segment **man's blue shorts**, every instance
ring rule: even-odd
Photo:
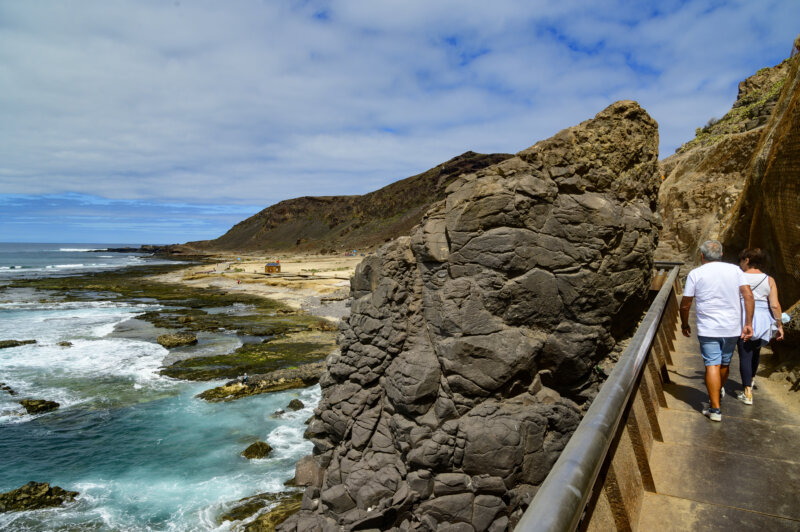
[[[735,336],[731,337],[712,337],[698,336],[699,343],[705,366],[721,365],[729,367],[732,356],[739,337]]]

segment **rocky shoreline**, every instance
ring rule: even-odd
[[[192,286],[187,283],[171,283],[155,278],[174,272],[185,271],[186,264],[176,263],[168,265],[135,267],[126,270],[69,277],[19,280],[12,283],[11,289],[31,288],[44,291],[45,301],[61,302],[95,300],[99,295],[111,301],[128,302],[157,301],[164,306],[161,310],[145,313],[129,321],[113,335],[158,343],[171,351],[160,373],[174,378],[190,380],[235,379],[222,386],[207,390],[198,396],[212,402],[232,400],[247,396],[310,386],[317,383],[324,368],[324,359],[336,349],[336,323],[266,297],[263,293],[253,294],[246,291]],[[242,525],[247,530],[262,530],[265,523],[277,524],[299,508],[300,492],[254,496],[245,506],[252,506],[255,498],[262,502]],[[192,356],[194,352],[203,348],[210,339],[219,334],[234,335],[241,339],[242,346],[217,355]],[[40,414],[58,407],[57,402],[29,399],[20,402],[30,414]],[[270,452],[265,444],[246,452],[247,458],[264,458]],[[306,292],[304,297],[320,307],[331,304],[319,300],[329,292],[315,294]],[[12,348],[36,343],[36,339],[4,341],[2,347]],[[17,392],[3,383],[2,390],[13,396]],[[250,376],[244,386],[238,377],[245,373]],[[344,304],[340,296],[334,294],[337,304]]]

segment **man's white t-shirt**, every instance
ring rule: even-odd
[[[740,336],[742,330],[741,307],[739,300],[741,286],[749,286],[747,279],[740,268],[732,264],[716,261],[705,264],[692,270],[687,276],[683,296],[694,297],[696,305],[697,325],[697,332],[698,336],[717,337],[725,337]]]

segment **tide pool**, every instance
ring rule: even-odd
[[[221,382],[187,382],[160,376],[158,371],[168,351],[154,342],[114,334],[141,313],[162,308],[157,304],[102,301],[63,302],[36,291],[5,290],[0,298],[0,339],[36,339],[38,343],[0,350],[0,379],[16,391],[16,397],[0,390],[0,492],[9,491],[33,480],[80,492],[77,502],[61,508],[0,514],[0,530],[108,530],[143,531],[230,530],[231,523],[219,525],[216,518],[238,499],[258,493],[285,491],[284,482],[293,477],[295,461],[311,451],[311,444],[303,439],[304,421],[311,415],[320,395],[318,387],[254,396],[227,403],[208,403],[193,396]],[[57,411],[35,416],[27,415],[17,401],[24,398],[48,399],[62,403]],[[267,459],[248,461],[240,456],[241,451],[257,439],[265,440],[275,449]],[[306,405],[305,409],[274,416],[295,397]],[[230,338],[223,338],[220,349],[230,349]]]

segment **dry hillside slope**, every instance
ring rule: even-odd
[[[443,198],[445,188],[462,174],[474,172],[512,157],[512,154],[482,154],[467,152],[423,173],[393,183],[379,190],[360,196],[347,196],[303,197],[280,202],[237,224],[216,240],[186,243],[187,247],[202,251],[248,251],[271,250],[316,251],[334,249],[340,250],[375,246],[398,236],[408,234],[432,203]]]

